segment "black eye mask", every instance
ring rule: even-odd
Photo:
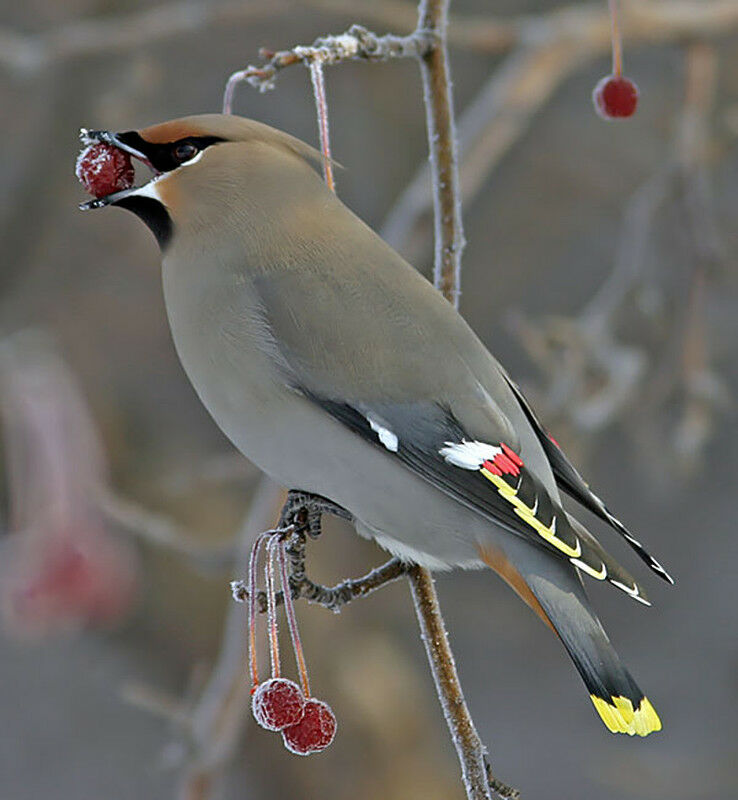
[[[190,136],[172,142],[160,143],[153,143],[145,141],[135,130],[115,135],[116,143],[122,144],[143,156],[157,173],[163,173],[173,170],[197,154],[189,148],[183,148],[182,145],[191,145],[199,152],[216,143],[224,141],[222,138],[214,136]],[[185,158],[178,157],[177,149],[191,151]]]

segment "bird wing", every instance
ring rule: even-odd
[[[254,285],[263,307],[264,329],[272,334],[268,346],[285,383],[370,444],[377,447],[434,486],[512,534],[528,540],[597,579],[606,580],[639,601],[646,602],[643,590],[583,527],[579,532],[561,506],[546,458],[524,415],[518,412],[515,426],[497,403],[517,409],[517,402],[505,381],[496,376],[495,363],[469,327],[424,279],[387,247],[386,260],[376,258],[357,274],[355,266],[363,264],[361,247],[352,252],[355,273],[347,275],[294,267],[257,276]],[[394,258],[390,271],[382,266]],[[394,279],[404,270],[403,282]],[[521,444],[521,433],[530,447]]]
[[[613,527],[625,540],[645,563],[660,577],[670,583],[675,583],[665,569],[610,511],[602,500],[595,494],[570,461],[559,445],[542,424],[517,384],[502,370],[505,379],[513,392],[538,438],[550,463],[557,485],[586,508]]]
[[[639,602],[649,605],[644,589],[602,547],[583,525],[565,512],[515,450],[502,440],[482,441],[471,439],[451,409],[428,403],[394,403],[388,402],[351,404],[322,397],[304,388],[301,392],[310,400],[373,446],[383,448],[389,456],[399,459],[409,469],[451,497],[476,511],[503,529],[536,545],[563,559],[595,579],[607,581]]]

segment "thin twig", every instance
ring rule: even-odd
[[[286,550],[290,563],[289,583],[293,600],[302,599],[336,612],[354,599],[364,597],[391,582],[395,581],[407,572],[407,566],[396,557],[359,578],[347,579],[332,587],[328,587],[313,581],[307,577],[305,570],[305,536],[297,533],[289,541]],[[231,589],[234,599],[240,603],[249,600],[249,591],[245,581],[237,580],[231,582]],[[263,590],[256,594],[256,609],[263,614],[267,611],[267,594]],[[283,591],[275,593],[276,606],[284,603]]]
[[[227,81],[223,101],[223,113],[232,113],[233,98],[236,86],[243,81],[262,91],[273,89],[276,76],[284,68],[301,63],[309,64],[318,61],[325,65],[334,65],[349,60],[384,61],[389,59],[418,57],[428,50],[431,40],[422,32],[416,32],[407,36],[386,35],[381,37],[359,25],[353,25],[343,34],[320,37],[311,46],[297,45],[290,49],[274,53],[262,50],[262,54],[266,59],[265,63],[258,66],[250,65],[233,73]]]

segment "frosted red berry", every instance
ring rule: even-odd
[[[258,724],[268,730],[277,731],[297,724],[302,720],[306,704],[305,698],[299,686],[291,680],[280,678],[271,678],[257,686],[252,697],[252,713]]]
[[[134,168],[129,154],[107,143],[97,142],[86,147],[79,155],[76,164],[75,174],[88,192],[97,198],[103,197],[114,192],[130,188],[134,181]]]
[[[283,740],[286,748],[291,752],[298,755],[307,755],[324,750],[331,744],[335,736],[337,725],[336,718],[328,704],[314,698],[310,698],[305,702],[304,715],[300,722],[282,731]]]
[[[621,76],[611,75],[604,77],[598,82],[593,91],[593,100],[597,113],[604,119],[628,118],[635,113],[638,103],[639,93],[637,86],[630,80]]]

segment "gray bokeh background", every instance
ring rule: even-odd
[[[163,309],[157,250],[152,236],[133,216],[118,210],[83,215],[75,208],[84,196],[72,173],[80,125],[125,130],[191,113],[219,110],[224,79],[265,46],[279,48],[343,29],[362,14],[321,11],[296,3],[252,4],[260,13],[159,40],[113,53],[98,52],[23,71],[0,59],[2,146],[0,153],[0,330],[3,335],[33,325],[47,329],[84,390],[105,443],[116,490],[217,543],[235,534],[253,491],[254,477],[247,467],[233,481],[196,481],[184,492],[172,492],[172,476],[230,452],[230,446],[201,407],[174,355]],[[438,586],[468,701],[499,777],[522,790],[524,798],[722,800],[738,792],[736,729],[735,501],[738,458],[735,415],[729,402],[713,412],[714,431],[686,469],[677,467],[669,439],[678,416],[678,399],[667,400],[640,426],[638,402],[603,429],[584,434],[555,413],[545,419],[599,492],[678,578],[674,590],[650,579],[612,533],[593,522],[602,539],[648,582],[654,607],[648,610],[605,588],[592,587],[606,629],[662,716],[664,731],[645,740],[611,736],[596,718],[578,677],[557,641],[495,576],[482,573],[442,575]],[[641,85],[641,109],[628,124],[604,124],[592,111],[588,93],[609,66],[605,58],[586,63],[561,87],[486,181],[479,197],[464,210],[467,236],[461,310],[486,343],[546,411],[545,384],[509,321],[514,312],[534,324],[549,314],[575,316],[611,270],[623,209],[631,194],[663,164],[672,144],[683,92],[684,51],[673,45],[626,50],[628,71]],[[211,666],[219,643],[231,572],[204,572],[168,550],[137,542],[142,558],[142,594],[134,614],[116,630],[47,638],[32,645],[5,635],[0,639],[0,797],[9,800],[175,797],[183,768],[177,726],[124,700],[121,688],[133,682],[188,703],[195,673]],[[298,610],[314,685],[339,716],[339,736],[331,749],[319,757],[298,760],[249,722],[221,792],[224,798],[462,798],[456,765],[419,641],[407,587],[402,582],[336,615],[302,604]],[[337,174],[339,195],[375,228],[426,156],[424,116],[416,64],[345,64],[326,73],[334,155],[346,168]],[[711,368],[735,397],[738,227],[738,40],[734,34],[717,41],[721,78],[711,123],[708,171],[726,261],[707,278],[704,314]],[[685,312],[692,260],[677,202],[657,218],[648,260],[667,329]],[[234,109],[316,143],[316,124],[306,71],[287,69],[272,93],[240,88]],[[35,38],[70,22],[141,10],[144,3],[90,0],[37,0],[16,4],[0,4],[0,25]],[[380,562],[383,553],[336,523],[310,551],[317,577],[334,582]],[[499,57],[452,49],[456,105],[463,110],[499,62]],[[458,1],[455,13],[520,13],[521,3]],[[657,367],[673,356],[671,335],[648,343]],[[553,4],[529,0],[524,9],[544,12]],[[628,430],[644,432],[651,457]],[[428,273],[428,247],[416,264]]]

